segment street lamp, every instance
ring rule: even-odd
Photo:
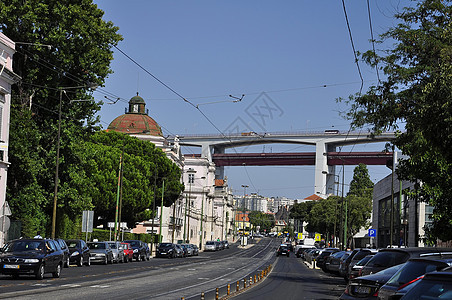
[[[243,203],[242,212],[243,212],[242,217],[242,221],[243,237],[245,234],[245,209],[246,209],[245,205],[246,189],[247,187],[248,189],[249,185],[241,185],[244,189],[243,200],[242,205]]]
[[[200,237],[199,250],[202,250],[202,246],[203,232],[203,219],[204,197],[205,192],[204,189],[208,186],[203,186],[202,194],[201,205],[201,218],[200,233]],[[205,180],[207,178],[204,176],[200,178]]]
[[[61,113],[62,103],[62,95],[65,90],[70,89],[76,89],[89,88],[94,89],[98,86],[93,84],[89,85],[70,87],[59,87],[59,102],[58,125],[57,142],[56,161],[55,173],[54,190],[54,201],[53,205],[52,224],[52,229],[51,236],[53,240],[55,237],[56,221],[57,201],[58,185],[59,159],[60,148],[61,126],[61,117],[62,111]]]

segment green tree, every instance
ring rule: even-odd
[[[83,177],[83,171],[71,164],[78,159],[73,151],[74,144],[87,139],[88,136],[98,129],[96,113],[99,109],[99,104],[92,101],[70,103],[70,100],[90,98],[90,93],[87,87],[95,84],[101,86],[107,76],[111,73],[110,62],[113,58],[112,48],[123,38],[117,33],[118,29],[110,22],[102,21],[103,12],[90,0],[2,0],[0,4],[0,30],[14,41],[21,42],[17,44],[13,64],[14,71],[22,77],[22,81],[14,86],[12,92],[10,146],[9,158],[11,162],[8,177],[7,199],[11,205],[14,219],[22,220],[25,236],[33,235],[37,229],[50,233],[50,217],[52,213],[58,124],[58,110],[61,99],[62,122],[61,120],[60,183],[58,198],[59,202],[58,210],[69,211],[91,206],[91,202],[83,203],[71,203],[75,199],[81,199],[81,191],[73,188],[85,181]],[[67,219],[64,212],[58,220],[59,224]],[[71,228],[70,224],[65,224],[64,228]],[[72,88],[77,86],[84,88]]]
[[[139,221],[150,219],[153,214],[152,209],[152,203],[156,200],[156,207],[161,206],[162,187],[165,180],[163,206],[170,207],[177,199],[185,187],[180,183],[181,171],[165,154],[152,143],[128,136],[121,133],[101,131],[93,135],[90,140],[79,146],[80,164],[80,169],[85,171],[88,182],[80,182],[85,185],[74,188],[84,190],[85,203],[91,201],[95,212],[95,218],[101,224],[105,225],[115,219],[117,198],[118,175],[120,156],[123,155],[122,206],[122,221],[133,227]]]
[[[270,232],[273,227],[274,227],[276,222],[273,214],[268,214],[258,211],[251,211],[248,215],[251,224],[255,227],[259,226],[260,228],[260,232]]]
[[[348,114],[354,127],[361,127],[367,124],[371,125],[376,134],[388,130],[401,130],[393,143],[409,158],[400,162],[397,173],[402,180],[421,181],[423,185],[418,185],[417,195],[435,206],[433,214],[433,226],[430,231],[432,236],[445,240],[452,240],[452,151],[452,88],[452,10],[451,1],[425,0],[417,3],[414,7],[406,8],[395,16],[401,22],[382,35],[379,42],[391,41],[392,48],[382,50],[380,55],[372,51],[365,52],[362,57],[369,65],[377,67],[384,72],[385,78],[376,86],[372,86],[365,94],[350,96],[348,102],[352,104],[351,110]],[[404,124],[404,128],[399,128],[400,124]]]

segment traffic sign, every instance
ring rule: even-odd
[[[321,241],[321,234],[319,233],[315,233],[315,241]]]
[[[369,229],[368,232],[368,236],[371,237],[376,237],[376,229]]]

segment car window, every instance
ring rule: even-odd
[[[127,241],[127,243],[128,243],[133,247],[139,247],[140,245],[141,244],[137,241]]]
[[[358,252],[357,252],[353,258],[354,261],[358,261],[365,257],[371,253],[369,250],[362,250]]]
[[[35,251],[42,251],[45,249],[45,245],[43,241],[16,241],[18,242],[13,242],[9,243],[3,248],[5,252],[16,252]]]
[[[445,263],[436,262],[418,261],[409,261],[404,268],[400,269],[386,284],[394,286],[399,286],[404,284],[426,273],[438,270],[440,268],[448,265]]]
[[[215,245],[215,242],[211,241],[209,241],[205,243],[207,244],[205,245]]]
[[[381,252],[376,254],[367,264],[366,266],[369,267],[388,267],[400,264],[408,260],[409,256],[409,254],[405,252],[393,251],[384,251],[386,252]]]
[[[51,249],[55,250],[56,251],[58,249],[55,243],[53,243],[55,242],[50,240],[48,241],[47,242],[47,243]]]
[[[408,292],[404,298],[411,299],[452,299],[452,283],[449,281],[443,281],[439,279],[437,280],[430,280],[432,279],[427,280],[423,279],[414,287]]]
[[[110,247],[113,249],[117,249],[117,247],[115,243],[109,243]]]
[[[67,242],[68,248],[76,248],[78,246],[78,242],[76,241],[69,241]]]
[[[89,243],[88,246],[91,249],[106,249],[106,245],[103,243]]]

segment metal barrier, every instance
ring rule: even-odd
[[[240,289],[240,281],[236,281],[236,291],[231,293],[230,286],[230,284],[227,285],[226,290],[226,295],[220,298],[220,288],[216,288],[215,293],[215,298],[216,300],[220,299],[224,300],[228,299],[236,294],[240,293],[254,286],[261,281],[262,281],[270,274],[272,267],[271,263],[269,266],[268,266],[258,274],[254,274],[254,283],[253,280],[253,276],[249,276],[249,281],[247,281],[246,276],[243,280],[243,287],[244,288]],[[201,294],[201,300],[205,300],[205,294],[203,291]],[[181,300],[186,299],[183,297],[181,297]]]

